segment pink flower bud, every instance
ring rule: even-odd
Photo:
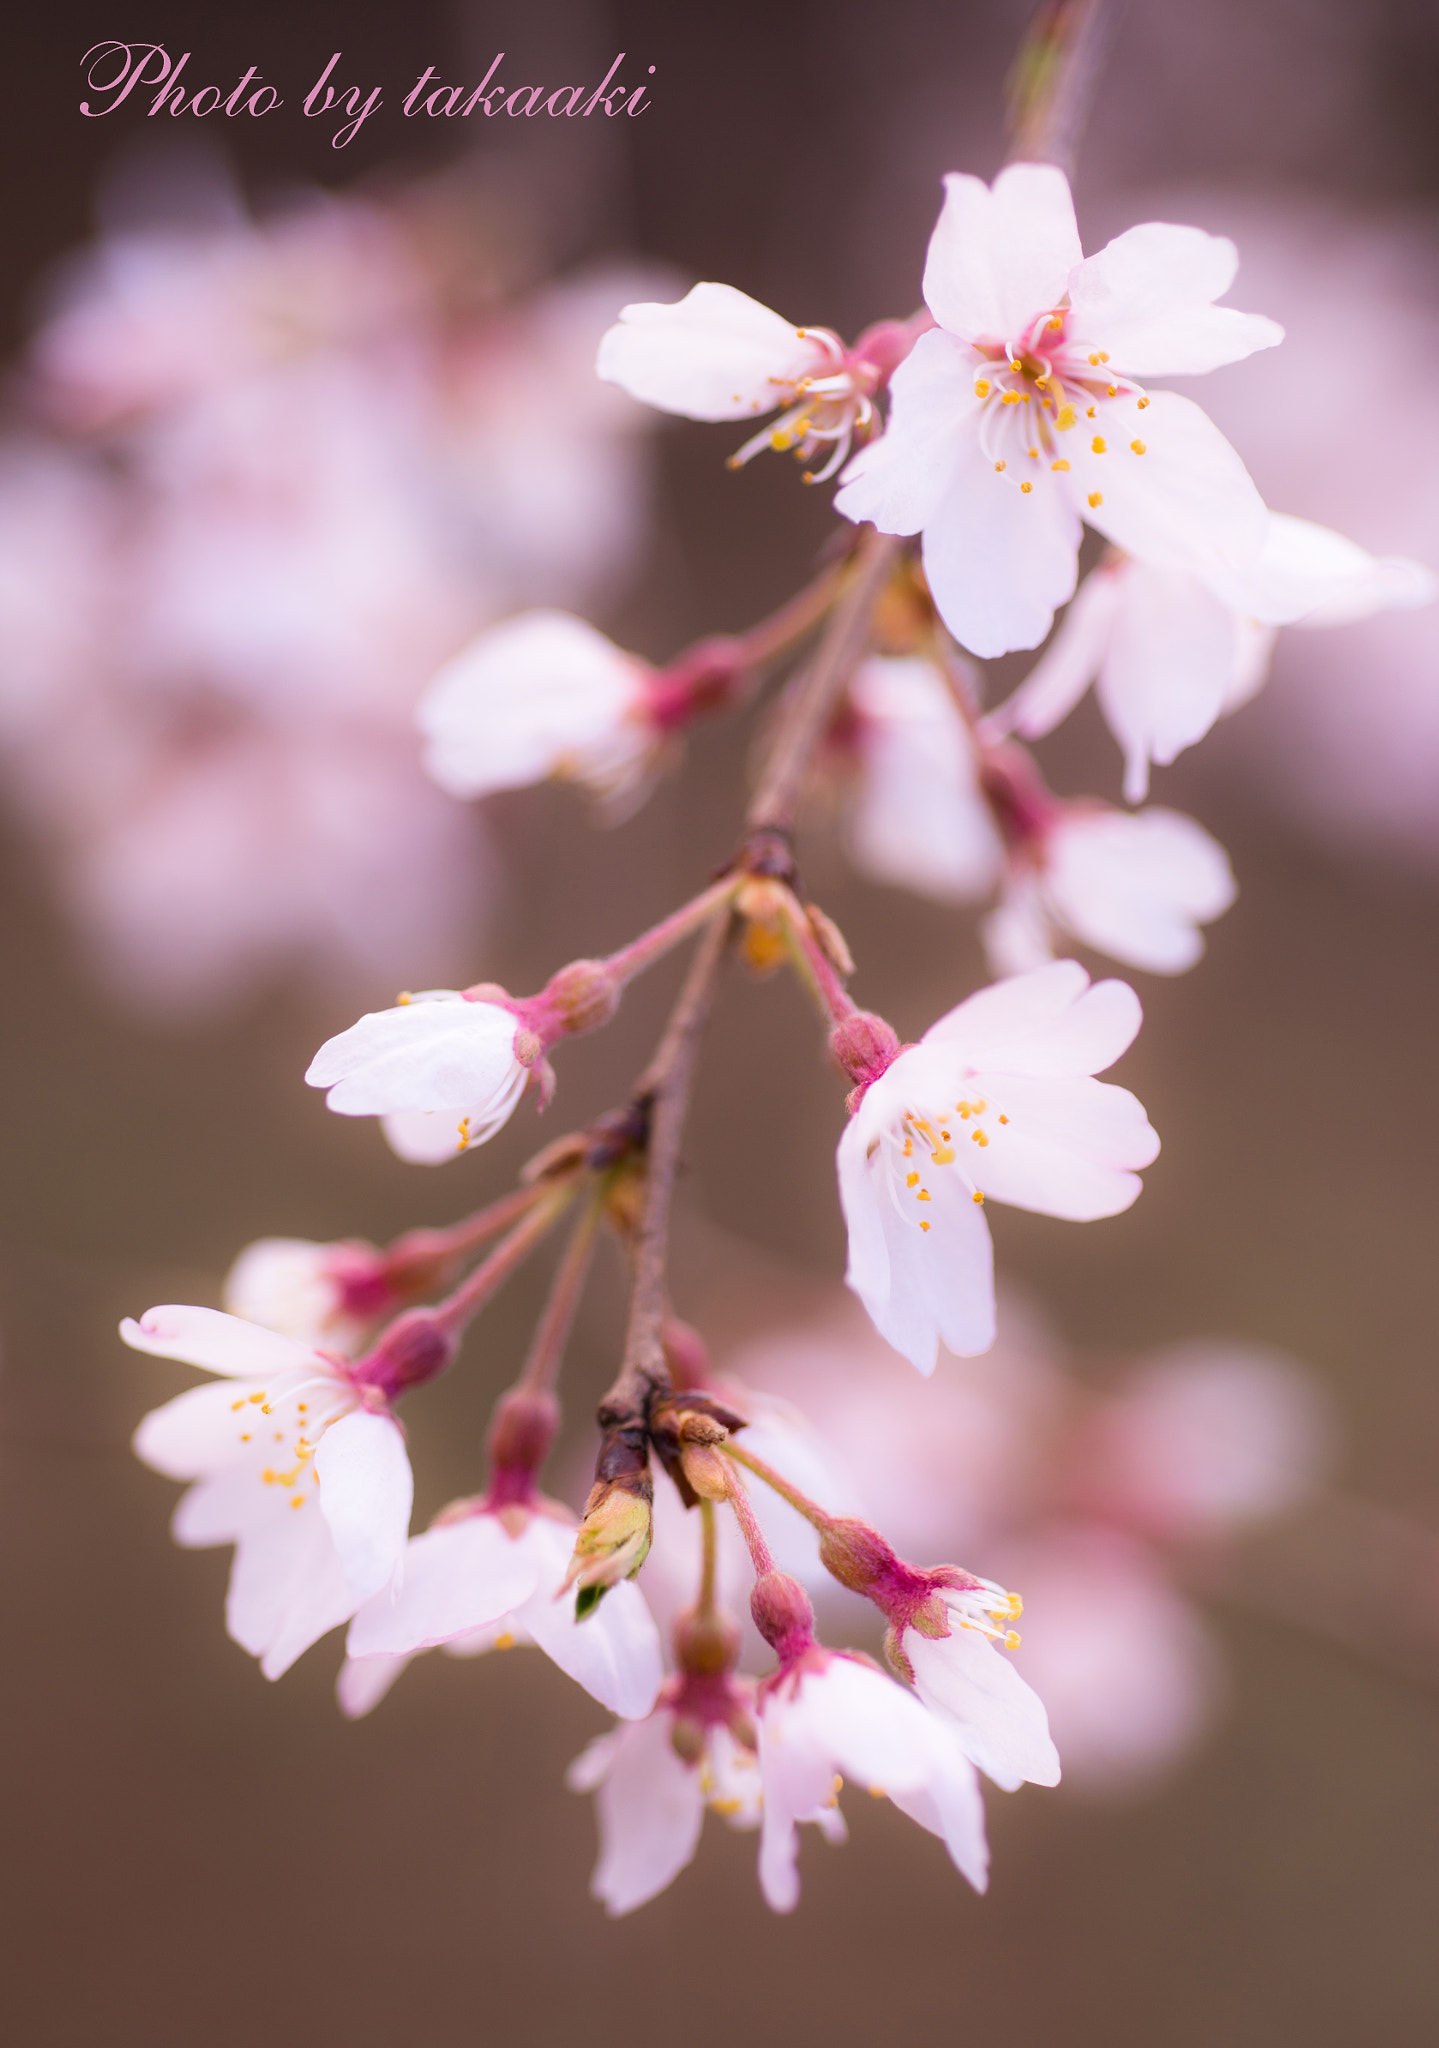
[[[751,1597],[751,1613],[756,1627],[784,1666],[792,1665],[815,1647],[812,1606],[804,1590],[790,1575],[771,1570],[757,1578]]]
[[[831,1036],[830,1045],[835,1058],[848,1077],[859,1087],[866,1087],[879,1078],[888,1068],[900,1051],[898,1035],[885,1020],[871,1013],[856,1011],[837,1026]]]
[[[410,1388],[434,1378],[450,1365],[458,1349],[458,1339],[431,1310],[415,1309],[395,1319],[372,1351],[354,1367],[354,1378],[360,1385],[376,1389],[391,1401]]]

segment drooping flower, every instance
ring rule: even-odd
[[[827,460],[811,481],[822,481],[840,468],[857,433],[868,432],[874,417],[873,394],[912,343],[911,329],[890,321],[871,328],[850,350],[830,329],[799,328],[731,286],[709,282],[698,284],[677,304],[642,303],[626,306],[602,340],[596,365],[599,377],[662,410],[705,422],[757,418],[783,408],[780,418],[747,441],[731,459],[731,466],[741,466],[766,447],[793,452],[807,462],[827,448]]]
[[[759,1756],[763,1806],[759,1872],[764,1897],[774,1910],[787,1913],[798,1903],[798,1824],[814,1822],[832,1843],[846,1838],[837,1796],[845,1777],[890,1800],[903,1812],[943,1840],[956,1867],[979,1892],[987,1887],[988,1853],[978,1779],[955,1731],[927,1710],[917,1698],[863,1660],[815,1648],[768,1679],[760,1689]]]
[[[1409,609],[1434,601],[1439,583],[1430,571],[1404,558],[1376,558],[1332,530],[1288,515],[1270,514],[1261,551],[1253,564],[1193,572],[1113,555],[1089,576],[1076,595],[1054,640],[1014,696],[988,721],[990,728],[1039,737],[1055,729],[1094,681],[1100,708],[1125,757],[1125,798],[1136,803],[1148,793],[1150,764],[1167,765],[1208,732],[1218,718],[1242,706],[1263,686],[1277,626],[1327,627],[1350,623],[1385,609]]]
[[[1043,1703],[995,1643],[1016,1648],[1020,1639],[1010,1626],[1022,1610],[1019,1599],[994,1583],[954,1574],[968,1584],[938,1586],[926,1610],[896,1632],[896,1651],[925,1704],[956,1726],[963,1751],[976,1766],[1003,1788],[1012,1790],[1024,1781],[1050,1786],[1059,1782],[1060,1765]]]
[[[193,1482],[175,1512],[173,1534],[185,1546],[236,1545],[225,1612],[228,1632],[274,1680],[304,1651],[394,1579],[403,1559],[413,1484],[403,1436],[382,1388],[360,1381],[346,1361],[292,1338],[207,1308],[169,1305],[121,1324],[121,1335],[133,1348],[189,1363],[221,1376],[221,1382],[194,1387],[145,1417],[133,1442],[140,1459],[167,1476]]]
[[[760,1779],[755,1754],[722,1717],[694,1720],[678,1738],[681,1681],[671,1680],[653,1713],[597,1737],[571,1765],[565,1781],[573,1792],[595,1792],[601,1847],[590,1890],[613,1917],[627,1914],[661,1893],[691,1861],[698,1847],[707,1808],[738,1829],[752,1829],[760,1823]],[[727,1703],[734,1716],[749,1717],[750,1688],[733,1679],[726,1681]]]
[[[943,901],[968,901],[988,894],[1003,869],[1003,847],[980,789],[976,751],[943,676],[933,663],[918,657],[874,658],[862,665],[849,689],[853,731],[850,742],[858,757],[859,779],[848,827],[849,848],[856,867],[875,879],[908,888]]]
[[[1090,1078],[1120,1057],[1138,1031],[1142,1013],[1134,991],[1116,980],[1094,985],[1074,961],[1060,961],[982,990],[942,1018],[868,1087],[839,1144],[840,1194],[849,1234],[848,1281],[883,1335],[925,1374],[933,1370],[939,1339],[962,1357],[985,1351],[994,1338],[992,1247],[982,1208],[986,1197],[1072,1220],[1091,1220],[1126,1210],[1141,1189],[1136,1170],[1152,1163],[1160,1142],[1132,1094]]]
[[[576,1622],[574,1601],[559,1598],[573,1546],[575,1519],[551,1503],[495,1508],[483,1501],[457,1503],[407,1546],[401,1580],[358,1609],[346,1640],[350,1668],[341,1681],[341,1702],[349,1713],[367,1712],[413,1655],[440,1645],[457,1645],[462,1655],[510,1641],[535,1643],[563,1670],[623,1720],[649,1714],[663,1676],[659,1637],[641,1592],[631,1581],[621,1584],[582,1622]]]
[[[1066,934],[1127,965],[1165,974],[1181,973],[1195,964],[1205,947],[1199,927],[1222,914],[1235,900],[1236,886],[1225,850],[1191,818],[1156,806],[1131,814],[1096,804],[1064,804],[1032,843],[1013,859],[1000,908],[984,921],[983,934],[993,971],[1001,975],[1021,974],[1051,959]]]
[[[373,1246],[356,1240],[325,1243],[297,1239],[265,1238],[246,1246],[235,1260],[224,1282],[223,1299],[227,1313],[313,1345],[353,1355],[378,1316],[399,1300],[385,1278],[385,1255]]]
[[[512,1115],[542,1050],[538,1037],[526,1030],[519,1015],[496,1002],[468,997],[456,991],[438,990],[411,997],[390,1009],[369,1014],[321,1046],[305,1076],[308,1085],[327,1089],[327,1106],[342,1115],[383,1117],[387,1139],[401,1156],[420,1163],[437,1163],[493,1136]]]
[[[475,797],[553,777],[577,781],[610,798],[620,798],[644,780],[660,737],[649,711],[649,664],[624,653],[584,621],[560,612],[537,611],[520,616],[481,635],[439,672],[420,703],[417,719],[426,741],[425,766],[433,779],[454,796]]]
[[[923,295],[937,322],[894,373],[890,426],[849,466],[835,504],[847,516],[897,534],[922,533],[925,572],[940,612],[957,639],[982,657],[1038,645],[1056,610],[1072,593],[1083,520],[1146,562],[1189,569],[1245,563],[1257,553],[1265,533],[1263,504],[1239,457],[1196,404],[1171,392],[1148,393],[1139,378],[1208,371],[1280,341],[1276,323],[1212,304],[1231,284],[1238,260],[1232,243],[1194,228],[1155,223],[1135,227],[1084,260],[1067,180],[1054,165],[1022,163],[1008,166],[990,188],[972,176],[951,173],[926,264]]]

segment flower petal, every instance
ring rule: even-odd
[[[1113,1064],[1130,1045],[1138,1031],[1143,1017],[1137,995],[1124,983],[1110,979],[1093,985],[1080,963],[1064,959],[981,989],[937,1021],[925,1034],[921,1045],[955,1046],[975,1072],[1063,1075],[1094,1074]]]
[[[909,1628],[903,1635],[903,1649],[910,1663],[921,1700],[957,1725],[963,1747],[974,1763],[1004,1789],[1013,1789],[1026,1780],[1051,1786],[1060,1780],[1060,1766],[1042,1702],[1009,1661],[980,1630],[963,1627],[956,1621],[949,1636],[935,1641]]]
[[[406,1544],[402,1582],[392,1591],[385,1586],[356,1613],[346,1645],[352,1658],[412,1654],[498,1620],[523,1604],[533,1592],[544,1560],[534,1547],[512,1537],[494,1515],[480,1512],[427,1530]]]
[[[1088,576],[1078,588],[1052,641],[1016,693],[985,722],[999,733],[1016,731],[1031,739],[1047,735],[1070,713],[1100,669],[1125,587],[1124,572],[1105,564]]]
[[[361,1600],[377,1590],[394,1574],[404,1552],[413,1495],[412,1475],[402,1433],[392,1417],[359,1410],[330,1425],[321,1439],[314,1456],[320,1508],[331,1533],[347,1580]]]
[[[347,1657],[337,1677],[336,1686],[337,1704],[348,1719],[361,1718],[373,1710],[385,1696],[411,1660],[408,1656],[388,1656],[376,1655],[359,1659]]]
[[[1263,546],[1252,564],[1212,573],[1207,579],[1218,598],[1234,611],[1267,624],[1337,625],[1364,618],[1381,609],[1415,607],[1432,602],[1439,591],[1439,580],[1420,564],[1400,558],[1376,558],[1341,534],[1313,522],[1271,512]]]
[[[1232,284],[1239,260],[1233,242],[1195,227],[1154,222],[1133,227],[1080,265],[1071,282],[1072,327],[1076,336],[1108,351],[1114,369],[1134,377],[1203,373],[1242,359],[1283,340],[1285,330],[1271,319],[1211,304]]]
[[[1166,765],[1207,733],[1224,710],[1240,672],[1253,667],[1253,643],[1242,622],[1202,579],[1184,570],[1153,567],[1130,561],[1121,570],[1122,594],[1100,671],[1096,700],[1126,759],[1124,794],[1133,803],[1148,794],[1150,760]]]
[[[663,410],[698,420],[715,421],[758,415],[774,409],[792,395],[805,375],[821,373],[830,361],[826,349],[755,300],[728,285],[702,281],[676,304],[642,303],[627,305],[601,341],[596,369],[600,379],[619,385],[634,397]]]
[[[891,380],[889,421],[885,434],[862,449],[845,470],[834,504],[838,512],[856,522],[870,521],[882,532],[903,535],[916,533],[928,523],[972,462],[983,404],[974,392],[975,368],[981,361],[971,348],[940,330],[924,332]]]
[[[989,187],[979,178],[956,172],[945,177],[943,206],[929,245],[923,281],[923,296],[940,325],[965,339],[1016,343],[1035,316],[1056,306],[1067,290],[1071,271],[1082,262],[1082,250],[1067,178],[1057,166],[1040,163],[1018,163],[1007,166]]]
[[[1204,950],[1198,927],[1222,914],[1235,899],[1236,886],[1225,850],[1192,819],[1158,807],[1135,813],[1078,810],[1051,831],[1046,848],[1045,887],[1055,912],[1076,938],[1129,964],[1160,973],[1179,973],[1192,966]]]
[[[1203,573],[1253,560],[1264,541],[1267,516],[1261,497],[1237,453],[1198,405],[1174,393],[1160,391],[1142,402],[1128,396],[1099,402],[1085,432],[1069,435],[1070,487],[1074,503],[1091,525],[1142,562]]]
[[[507,1116],[524,1085],[525,1073],[514,1058],[517,1017],[495,1003],[450,998],[407,1002],[366,1016],[322,1045],[305,1077],[309,1085],[328,1089],[327,1105],[345,1115],[379,1115],[393,1112],[461,1110],[477,1101]]]
[[[969,900],[987,893],[998,877],[1004,856],[990,813],[979,792],[975,751],[943,676],[932,663],[919,659],[874,658],[864,664],[851,685],[851,701],[861,721],[861,785],[850,822],[850,851],[856,866],[875,879],[911,888],[942,901]]]
[[[1128,1091],[1078,1075],[1005,1075],[991,1084],[1001,1095],[1009,1122],[1002,1130],[989,1120],[990,1143],[968,1162],[973,1179],[989,1198],[1071,1221],[1090,1221],[1118,1214],[1130,1207],[1142,1188],[1135,1171],[1153,1162],[1160,1143],[1140,1104]]]
[[[418,706],[417,723],[426,741],[424,764],[432,779],[454,796],[474,797],[538,782],[569,767],[582,774],[586,757],[598,750],[608,757],[642,703],[645,668],[584,621],[561,612],[536,610],[482,634],[437,673]],[[647,736],[636,716],[632,728],[635,755],[643,754]]]
[[[163,1357],[174,1358],[218,1374],[262,1380],[288,1372],[322,1372],[333,1376],[335,1368],[307,1344],[236,1317],[203,1307],[172,1304],[151,1308],[138,1322],[128,1318],[119,1325],[123,1340],[133,1348]]]
[[[1049,633],[1055,609],[1074,594],[1081,522],[1070,493],[1056,487],[1062,479],[1046,476],[1029,492],[999,472],[975,432],[963,448],[947,494],[923,528],[923,564],[934,600],[950,632],[969,650],[985,659],[1038,645]]]
[[[543,1583],[523,1609],[521,1618],[538,1647],[598,1701],[621,1718],[632,1722],[651,1713],[664,1675],[659,1634],[639,1586],[628,1580],[610,1589],[599,1607],[582,1621],[576,1621],[573,1596],[556,1597],[572,1544],[566,1541],[565,1556],[551,1583]]]
[[[683,1763],[670,1745],[671,1713],[664,1709],[615,1731],[602,1755],[594,1744],[572,1771],[570,1783],[581,1790],[595,1783],[601,1850],[590,1888],[612,1917],[626,1914],[661,1893],[694,1857],[701,1833],[704,1809],[698,1770]]]
[[[240,1449],[241,1424],[237,1421],[235,1383],[221,1384],[210,1382],[192,1387],[143,1418],[132,1440],[136,1455],[151,1468],[175,1479],[194,1479],[231,1460]]]

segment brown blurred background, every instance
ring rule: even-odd
[[[272,985],[220,1022],[165,1035],[109,1007],[53,906],[43,863],[17,833],[3,871],[6,1242],[0,1300],[0,1594],[3,1598],[0,1999],[5,2038],[29,2048],[550,2040],[853,2043],[894,2035],[1118,2048],[1428,2043],[1439,2028],[1434,1952],[1436,1717],[1433,1692],[1279,1621],[1225,1612],[1234,1699],[1218,1737],[1162,1791],[1116,1806],[1032,1791],[989,1800],[995,1880],[981,1901],[886,1803],[864,1801],[844,1853],[807,1846],[799,1914],[776,1921],[757,1898],[751,1840],[710,1827],[697,1864],[657,1903],[614,1925],[587,1898],[593,1815],[559,1780],[601,1715],[536,1658],[424,1659],[371,1720],[348,1726],[333,1708],[334,1638],[272,1688],[221,1632],[227,1553],[182,1554],[165,1533],[173,1491],[128,1454],[134,1420],[190,1376],[122,1351],[115,1320],[167,1299],[213,1301],[234,1250],[259,1234],[384,1237],[497,1192],[539,1139],[528,1108],[485,1153],[433,1174],[398,1163],[369,1124],[330,1117],[299,1079],[313,1047],[351,1015]],[[393,106],[426,63],[475,83],[498,48],[536,77],[600,75],[617,49],[656,66],[652,111],[634,123],[479,138],[550,221],[555,261],[633,250],[846,331],[911,305],[942,171],[998,167],[1002,78],[1029,11],[1023,4],[737,5],[322,6],[36,11],[7,37],[5,334],[17,346],[44,266],[88,236],[96,181],[129,129],[79,118],[79,54],[96,38],[143,29],[218,78],[255,61],[299,97],[335,47],[393,103],[345,153],[286,111],[231,138],[246,183],[347,182],[440,165],[457,142]],[[1006,1210],[995,1222],[999,1257],[1076,1343],[1102,1354],[1217,1330],[1275,1343],[1311,1363],[1342,1407],[1350,1487],[1421,1519],[1439,1498],[1433,1179],[1436,877],[1396,851],[1356,852],[1285,824],[1240,758],[1239,726],[1158,778],[1159,799],[1198,814],[1230,848],[1243,890],[1196,973],[1173,983],[1138,975],[1148,1025],[1119,1076],[1145,1100],[1166,1147],[1131,1215],[1084,1231]],[[1439,199],[1439,11],[1422,0],[1213,0],[1198,9],[1140,0],[1119,11],[1076,186],[1082,223],[1107,233],[1131,194],[1176,183],[1415,210]],[[698,737],[686,772],[619,831],[595,835],[568,793],[550,788],[490,806],[515,879],[485,954],[452,970],[530,988],[561,960],[620,942],[722,858],[732,832],[747,743],[729,726]],[[841,1103],[794,990],[736,983],[721,1001],[687,1155],[689,1211],[802,1267],[837,1276],[843,1248],[830,1162]],[[726,477],[724,432],[677,426],[661,435],[659,534],[648,568],[599,623],[651,656],[757,616],[801,580],[830,516],[777,460]],[[822,844],[807,872],[860,959],[856,993],[915,1033],[984,973],[964,919],[852,881]],[[488,1397],[513,1374],[543,1280],[530,1272],[479,1326],[454,1377],[412,1408],[419,1517],[473,1484]],[[613,1030],[563,1052],[556,1132],[621,1096],[662,1016],[665,978],[636,990]],[[1087,711],[1044,750],[1059,789],[1116,791],[1113,748]],[[609,1379],[620,1297],[608,1282],[587,1309],[570,1371],[575,1413]],[[683,1284],[705,1294],[704,1242],[694,1239]]]

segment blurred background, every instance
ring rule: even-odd
[[[559,1781],[601,1713],[536,1658],[423,1659],[369,1721],[337,1716],[333,1638],[271,1688],[221,1630],[227,1555],[170,1546],[171,1488],[130,1457],[135,1420],[192,1376],[121,1349],[115,1321],[163,1300],[215,1301],[234,1252],[259,1235],[385,1238],[477,1207],[540,1142],[621,1098],[660,1023],[672,976],[639,986],[611,1031],[563,1050],[557,1109],[443,1170],[411,1168],[300,1084],[317,1042],[400,988],[490,978],[531,989],[561,960],[618,944],[707,874],[731,843],[750,742],[739,724],[704,730],[636,818],[597,832],[575,792],[552,787],[463,808],[422,781],[410,707],[434,667],[485,622],[534,602],[572,606],[651,659],[761,616],[806,577],[833,517],[779,460],[726,475],[727,432],[657,420],[587,375],[593,343],[620,303],[715,277],[841,333],[911,308],[943,171],[999,167],[1003,78],[1029,14],[1026,4],[442,5],[158,6],[139,24],[63,1],[10,26],[4,84],[6,410],[0,441],[0,738],[6,1243],[0,1279],[0,1581],[4,1610],[0,2011],[15,2042],[137,2044],[583,2038],[854,2042],[924,2028],[1029,2044],[1424,2043],[1439,2024],[1432,1942],[1439,1537],[1433,1192],[1439,728],[1433,611],[1283,639],[1268,692],[1155,780],[1158,800],[1198,815],[1231,851],[1242,892],[1189,977],[1137,976],[1148,1024],[1122,1070],[1166,1142],[1133,1213],[1083,1231],[1005,1209],[994,1230],[1012,1297],[1000,1350],[921,1385],[847,1313],[831,1157],[842,1105],[796,991],[734,978],[719,1005],[689,1143],[675,1298],[731,1370],[797,1398],[850,1456],[939,1417],[954,1451],[900,1489],[880,1458],[868,1484],[1028,1596],[1033,1676],[1052,1699],[1069,1782],[988,1801],[995,1877],[982,1901],[885,1801],[864,1801],[845,1852],[807,1844],[799,1914],[775,1921],[758,1901],[751,1839],[710,1825],[696,1865],[657,1903],[614,1925],[586,1897],[594,1819]],[[1075,187],[1087,247],[1138,218],[1192,219],[1240,241],[1238,304],[1286,321],[1285,348],[1209,378],[1201,395],[1274,505],[1439,566],[1437,11],[1424,0],[1213,0],[1199,9],[1135,0],[1118,10]],[[913,1036],[985,975],[970,918],[852,879],[831,836],[814,834],[804,869],[860,960],[855,993]],[[418,1520],[476,1482],[488,1401],[515,1373],[544,1284],[534,1269],[485,1316],[454,1375],[411,1406]],[[81,53],[137,25],[226,89],[253,63],[288,102],[261,122],[81,118]],[[508,125],[403,120],[398,101],[423,68],[474,87],[499,49],[515,79],[598,83],[619,50],[654,102],[638,120]],[[565,1490],[583,1492],[587,1406],[610,1379],[623,1295],[612,1270],[587,1302],[570,1367]],[[1088,705],[1040,750],[1057,789],[1117,797],[1118,756]],[[336,48],[344,82],[384,85],[385,108],[340,152],[298,104]]]

